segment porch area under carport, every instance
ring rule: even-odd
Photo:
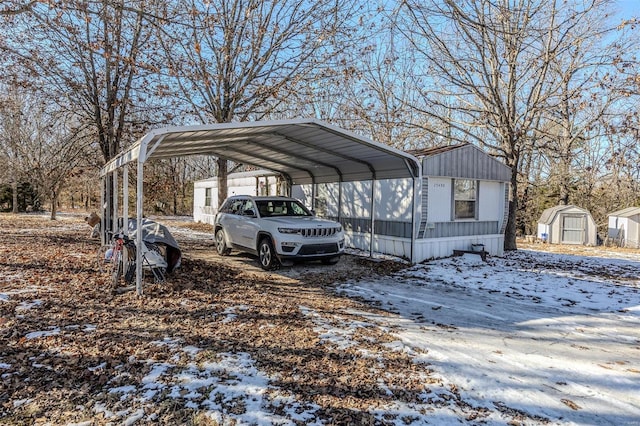
[[[340,189],[342,183],[372,181],[369,207],[371,232],[369,250],[371,256],[374,252],[376,181],[386,179],[408,179],[412,182],[410,260],[414,261],[416,230],[420,206],[416,200],[421,178],[421,166],[419,161],[411,155],[383,144],[377,143],[337,127],[315,120],[300,119],[294,120],[252,122],[170,127],[153,130],[140,139],[132,146],[106,164],[101,170],[103,203],[108,198],[114,200],[112,216],[103,214],[102,230],[118,231],[118,220],[121,216],[126,224],[129,216],[128,206],[129,194],[129,167],[134,162],[136,166],[136,216],[139,230],[143,219],[144,165],[147,161],[193,155],[210,155],[280,173],[290,185],[310,185],[313,192],[310,199],[314,201],[316,184],[337,183]],[[143,273],[141,250],[136,250],[136,289],[139,295],[143,293],[142,282]],[[143,237],[139,231],[136,235],[136,246],[141,247]],[[117,202],[121,192],[123,201],[122,210]],[[341,194],[337,197],[339,205],[343,198]]]

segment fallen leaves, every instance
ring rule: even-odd
[[[185,254],[181,268],[163,284],[145,283],[143,297],[131,292],[111,294],[109,275],[98,271],[95,259],[99,242],[86,239],[86,224],[79,218],[77,226],[39,219],[3,216],[0,230],[0,293],[8,296],[0,301],[0,422],[65,424],[85,422],[123,424],[141,420],[163,424],[233,424],[259,396],[264,399],[260,409],[286,418],[289,408],[312,416],[305,421],[332,424],[378,424],[414,421],[417,417],[401,411],[389,412],[389,407],[421,407],[424,411],[443,406],[462,411],[467,419],[481,423],[490,411],[464,403],[457,387],[447,387],[427,363],[418,363],[399,347],[396,336],[366,319],[366,312],[382,316],[391,314],[333,292],[335,282],[398,272],[407,266],[401,263],[345,256],[336,267],[315,266],[292,268],[293,274],[266,273],[257,268],[253,259],[241,256],[219,257],[201,240],[179,239]],[[238,368],[268,381],[261,395],[249,397],[238,383]],[[526,422],[530,417],[499,403],[499,412]],[[433,324],[437,329],[452,333],[457,328],[444,324]],[[219,388],[236,389],[230,396]],[[222,368],[231,359],[238,363]]]
[[[572,401],[568,399],[561,399],[561,402],[569,407],[573,410],[580,410],[581,408],[579,405]]]
[[[333,293],[328,286],[337,281],[374,273],[389,274],[405,266],[394,262],[368,262],[356,259],[351,268],[336,268],[334,273],[326,274],[326,267],[292,278],[225,264],[224,259],[190,258],[187,242],[182,268],[164,284],[146,284],[143,298],[132,292],[111,294],[108,275],[99,273],[95,260],[98,243],[87,240],[85,226],[68,227],[30,220],[28,234],[14,223],[0,229],[0,293],[14,289],[0,305],[0,356],[3,378],[0,388],[0,418],[10,422],[68,423],[88,420],[112,421],[122,412],[122,421],[142,415],[166,423],[180,423],[200,416],[193,406],[208,396],[207,386],[199,389],[201,397],[195,398],[187,387],[179,388],[172,404],[155,403],[146,407],[144,413],[126,408],[138,397],[128,391],[141,392],[155,365],[167,365],[178,372],[217,361],[220,353],[249,354],[259,370],[274,378],[271,385],[291,395],[305,406],[316,406],[316,415],[325,422],[375,424],[375,418],[366,410],[387,404],[390,391],[405,401],[418,401],[426,383],[434,386],[427,366],[415,366],[407,356],[383,347],[392,338],[378,328],[362,328],[348,338],[358,343],[350,348],[337,348],[332,342],[320,340],[312,319],[300,313],[300,305],[308,306],[329,324],[362,319],[352,314],[339,314],[348,310],[369,308]],[[223,409],[229,416],[243,414],[247,409],[244,395],[224,401]],[[218,370],[216,380],[233,382],[235,377]],[[201,348],[192,355],[184,347]],[[169,380],[168,376],[160,374],[157,379]],[[380,386],[383,371],[385,387]]]

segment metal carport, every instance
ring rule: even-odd
[[[409,154],[385,145],[377,143],[321,121],[309,119],[232,123],[161,128],[153,130],[140,139],[132,146],[106,164],[101,171],[103,199],[111,192],[118,194],[118,171],[122,168],[123,217],[128,219],[128,163],[137,163],[137,195],[136,214],[139,230],[143,215],[143,177],[144,163],[150,160],[192,155],[210,155],[274,171],[282,174],[290,184],[313,184],[313,192],[317,183],[336,183],[372,180],[410,178],[414,183],[413,218],[414,230],[417,210],[416,199],[416,189],[421,176],[421,167],[418,159]],[[137,250],[136,289],[142,295],[142,267],[141,250]],[[372,202],[371,219],[373,224],[375,216],[373,209],[375,185],[372,185]],[[109,176],[113,177],[112,189],[104,184]],[[138,232],[135,243],[140,247],[142,243],[142,235]],[[117,228],[117,216],[111,222],[112,230]],[[117,197],[115,197],[113,212],[118,212]],[[411,239],[412,249],[415,243],[415,231]],[[370,241],[373,247],[373,230]]]

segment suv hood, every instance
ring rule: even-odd
[[[291,216],[283,216],[281,217],[273,217],[263,218],[263,220],[271,222],[280,225],[284,226],[303,227],[313,227],[324,228],[340,226],[337,222],[330,220],[313,217]]]

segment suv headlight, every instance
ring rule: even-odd
[[[300,229],[290,228],[278,228],[278,231],[283,234],[298,234],[300,233]]]

